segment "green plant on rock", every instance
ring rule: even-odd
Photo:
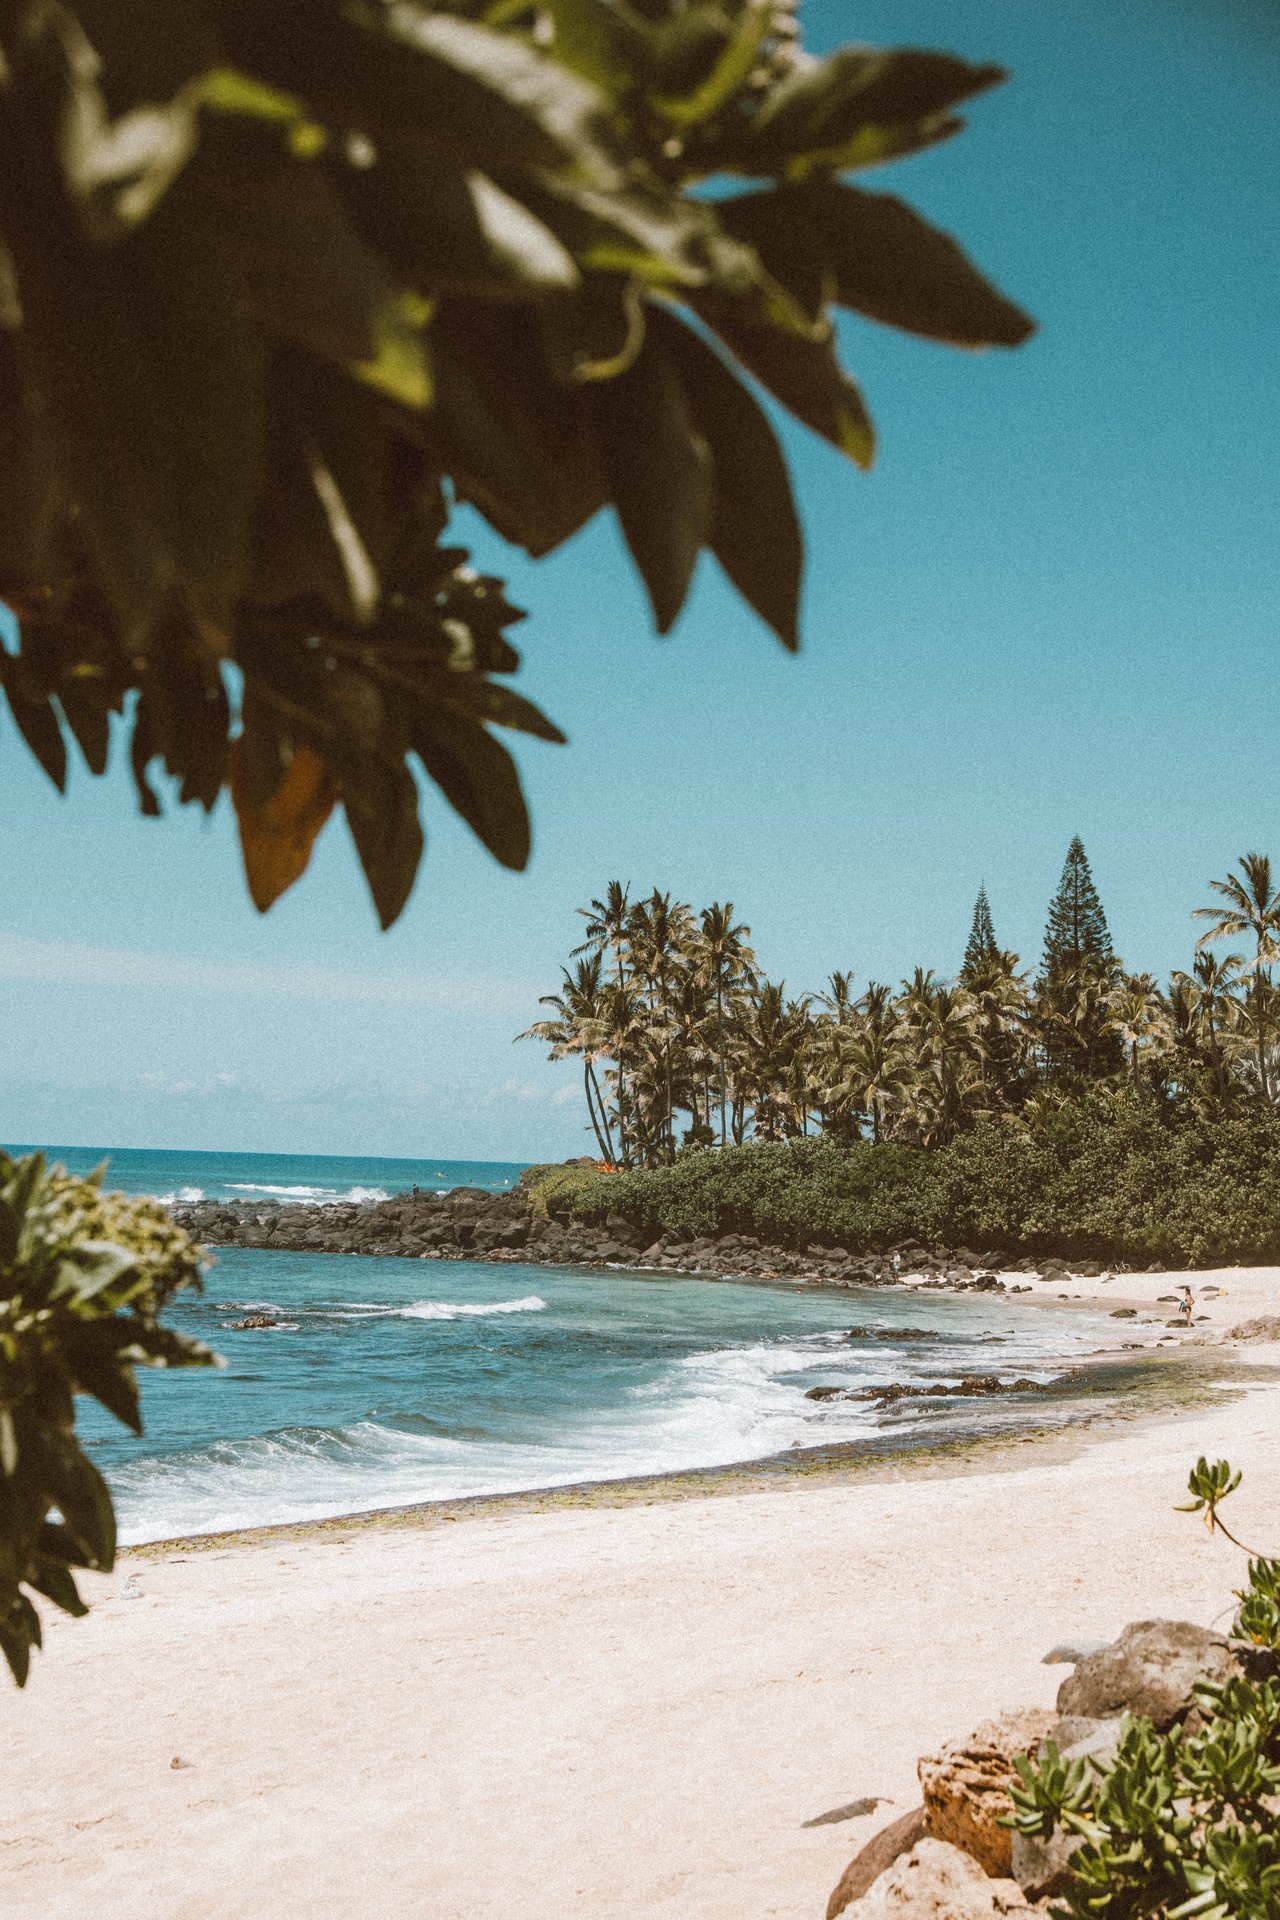
[[[1064,1759],[1051,1740],[1035,1762],[1019,1758],[1011,1824],[1026,1835],[1045,1840],[1059,1829],[1080,1839],[1069,1861],[1070,1878],[1055,1912],[1080,1920],[1269,1920],[1280,1912],[1280,1828],[1276,1816],[1280,1780],[1280,1559],[1252,1558],[1247,1586],[1237,1592],[1236,1634],[1264,1652],[1257,1673],[1195,1688],[1198,1715],[1162,1734],[1147,1719],[1126,1717],[1113,1759]],[[1234,1540],[1217,1511],[1241,1481],[1228,1462],[1200,1459],[1190,1475],[1188,1511],[1203,1513],[1207,1525]]]
[[[74,1616],[86,1612],[72,1569],[110,1570],[116,1553],[115,1514],[106,1484],[79,1444],[75,1430],[75,1396],[88,1393],[135,1433],[142,1433],[136,1366],[183,1367],[217,1364],[208,1347],[161,1324],[159,1314],[177,1291],[201,1285],[202,1254],[155,1201],[101,1191],[101,1173],[84,1180],[47,1166],[41,1154],[17,1160],[0,1153],[0,1646],[19,1686],[27,1679],[31,1649],[41,1645],[41,1624],[29,1593],[38,1593]]]

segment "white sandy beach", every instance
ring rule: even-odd
[[[1196,1454],[1228,1455],[1247,1477],[1233,1504],[1241,1533],[1280,1550],[1280,1406],[1269,1383],[1178,1418],[1109,1427],[1071,1455],[1061,1442],[1021,1442],[982,1462],[839,1485],[798,1479],[775,1489],[615,1507],[489,1512],[455,1525],[280,1533],[267,1540],[124,1556],[83,1622],[55,1619],[24,1695],[3,1690],[0,1912],[12,1920],[557,1920],[577,1912],[601,1920],[819,1920],[844,1863],[879,1823],[915,1802],[915,1756],[1003,1705],[1050,1704],[1065,1671],[1040,1660],[1064,1636],[1110,1637],[1132,1617],[1224,1618],[1243,1568],[1238,1553],[1174,1508]],[[1228,1291],[1209,1307],[1211,1338],[1251,1315],[1280,1310],[1280,1269],[1195,1276]],[[1159,1274],[1037,1288],[1148,1306],[1185,1277]],[[813,1816],[869,1794],[891,1802],[872,1815],[806,1830]],[[1249,1361],[1280,1362],[1280,1348],[1242,1348]]]

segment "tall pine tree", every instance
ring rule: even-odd
[[[1109,1016],[1109,998],[1118,970],[1108,927],[1081,839],[1076,835],[1069,848],[1060,883],[1049,909],[1042,966],[1035,997],[1035,1024],[1039,1031],[1042,1063],[1051,1081],[1107,1078],[1123,1065],[1120,1044]]]
[[[962,983],[968,985],[983,965],[999,954],[984,882],[980,886],[975,905],[970,932],[959,977]]]
[[[1091,875],[1088,859],[1079,836],[1075,836],[1070,844],[1058,889],[1051,903],[1046,926],[1042,978],[1049,979],[1078,970],[1082,962],[1093,961],[1105,969],[1114,961],[1113,949],[1105,914]]]

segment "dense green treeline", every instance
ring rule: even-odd
[[[844,1145],[819,1138],[680,1155],[673,1164],[648,1171],[591,1175],[584,1168],[563,1190],[574,1214],[591,1222],[618,1214],[647,1234],[690,1238],[752,1233],[765,1243],[803,1248],[814,1242],[858,1252],[909,1242],[1017,1256],[1054,1254],[1138,1265],[1280,1264],[1280,1115],[1255,1107],[1232,1115],[1211,1115],[1190,1105],[1168,1108],[1122,1087],[1097,1089],[1059,1106],[1050,1123],[1032,1130],[985,1117],[946,1145],[931,1149],[891,1142]]]
[[[1271,974],[1280,957],[1280,900],[1267,857],[1249,853],[1212,891],[1189,967],[1161,986],[1152,975],[1128,973],[1116,952],[1082,843],[1073,840],[1048,914],[1041,963],[1034,977],[998,942],[985,887],[980,891],[962,964],[952,980],[920,967],[896,989],[833,972],[823,993],[793,996],[763,974],[731,903],[695,912],[658,892],[636,903],[618,883],[584,910],[586,940],[531,1035],[582,1061],[589,1120],[608,1178],[574,1168],[561,1178],[559,1203],[592,1220],[618,1213],[640,1230],[689,1237],[740,1232],[792,1247],[820,1241],[857,1251],[910,1240],[1018,1254],[1057,1253],[1135,1263],[1280,1262],[1280,991]]]
[[[1042,960],[1034,976],[998,942],[985,887],[980,891],[962,964],[953,979],[920,966],[896,988],[870,979],[859,993],[852,972],[832,972],[822,992],[794,995],[764,974],[731,902],[700,911],[658,891],[638,901],[618,882],[583,910],[585,936],[557,992],[542,999],[549,1013],[525,1034],[581,1061],[588,1120],[601,1159],[626,1171],[667,1167],[689,1150],[821,1138],[846,1149],[862,1143],[941,1151],[977,1134],[996,1142],[1002,1130],[1057,1139],[1075,1108],[1096,1117],[1103,1109],[1084,1096],[1123,1087],[1166,1119],[1270,1115],[1280,1078],[1280,991],[1271,974],[1280,954],[1280,900],[1267,857],[1248,853],[1225,879],[1209,882],[1214,904],[1193,910],[1204,926],[1185,970],[1174,970],[1164,987],[1150,974],[1128,972],[1116,952],[1084,848],[1073,839],[1047,919]]]

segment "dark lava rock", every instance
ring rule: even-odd
[[[845,1337],[851,1339],[867,1339],[893,1342],[913,1340],[936,1340],[942,1336],[937,1330],[917,1327],[900,1327],[854,1326],[845,1330]]]
[[[853,1389],[831,1386],[814,1388],[807,1391],[806,1397],[818,1401],[841,1399],[874,1402],[879,1405],[887,1405],[906,1399],[953,1397],[985,1397],[998,1394],[1041,1390],[1041,1384],[1027,1378],[1005,1382],[994,1376],[966,1376],[956,1385],[937,1383],[925,1387],[904,1383],[897,1383]]]

